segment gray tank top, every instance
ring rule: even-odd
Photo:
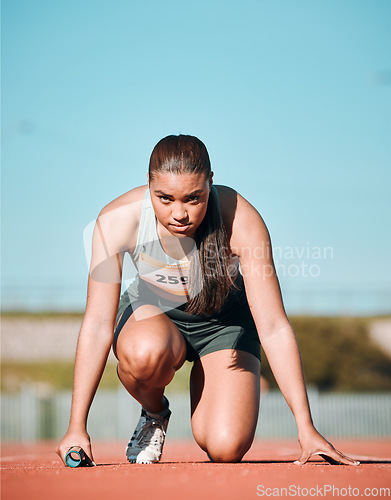
[[[117,320],[128,305],[136,301],[158,305],[163,310],[167,310],[187,302],[189,297],[188,285],[190,264],[190,260],[177,260],[168,255],[163,248],[157,232],[157,221],[151,201],[149,188],[147,188],[143,198],[138,235],[136,245],[131,257],[138,272],[134,280],[122,295],[119,306]],[[189,257],[197,250],[195,242]]]

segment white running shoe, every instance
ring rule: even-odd
[[[128,461],[132,463],[145,464],[158,463],[161,457],[168,424],[171,412],[168,408],[167,416],[160,418],[154,418],[148,415],[146,411],[142,408],[141,416],[132,437],[127,445],[126,454]]]

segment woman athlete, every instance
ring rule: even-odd
[[[164,137],[155,147],[151,155],[147,185],[135,188],[111,202],[100,213],[94,229],[86,308],[77,346],[71,414],[68,430],[56,451],[63,461],[69,448],[80,445],[92,459],[90,439],[86,429],[88,413],[104,369],[111,346],[118,360],[118,376],[125,388],[142,406],[140,419],[126,450],[127,459],[133,463],[154,463],[160,460],[170,414],[169,403],[164,394],[165,389],[186,359],[193,362],[190,383],[192,432],[197,443],[214,462],[239,462],[249,449],[254,439],[260,400],[260,342],[263,347],[277,382],[296,420],[301,453],[296,463],[303,464],[315,453],[332,463],[358,465],[355,461],[338,451],[318,433],[312,422],[297,341],[285,312],[273,263],[268,231],[259,213],[233,189],[223,186],[214,186],[209,157],[204,144],[195,137],[181,135]],[[138,271],[136,278],[120,299],[123,261],[126,251],[130,254]]]

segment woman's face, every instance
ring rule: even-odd
[[[212,179],[207,178],[204,174],[182,174],[160,173],[154,175],[154,178],[149,183],[151,198],[156,217],[162,226],[176,237],[191,236],[196,230],[201,223],[206,213]]]

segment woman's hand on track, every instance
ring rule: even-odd
[[[94,462],[92,452],[90,438],[86,431],[78,431],[68,430],[64,437],[56,449],[56,452],[64,463],[65,465],[65,457],[70,448],[77,446],[82,448],[86,454],[91,460],[93,465],[97,465]]]
[[[298,460],[293,463],[299,465],[303,465],[314,455],[318,455],[331,464],[336,465],[359,465],[359,462],[343,454],[339,451],[335,449],[333,445],[326,440],[314,427],[311,431],[299,437],[299,441],[302,452]]]

